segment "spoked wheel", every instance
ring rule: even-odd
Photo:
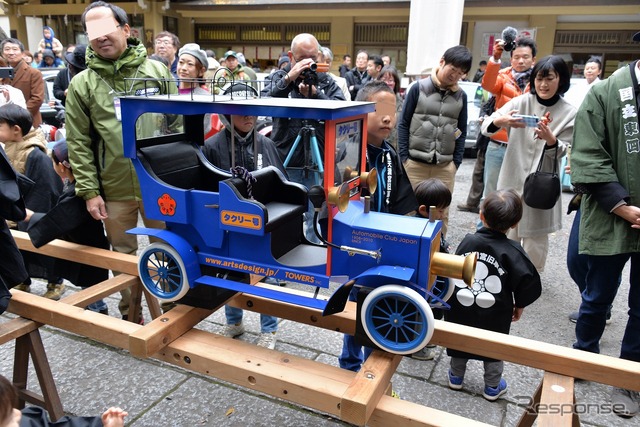
[[[432,311],[425,299],[412,289],[399,285],[385,285],[375,289],[366,297],[361,310],[361,319],[367,336],[380,348],[391,353],[400,354],[411,354],[423,348],[432,337],[434,329],[434,319]]]
[[[138,264],[138,270],[141,281],[147,290],[158,299],[164,302],[171,302],[181,299],[188,291],[190,287],[184,264],[180,256],[175,249],[168,245],[163,243],[154,243],[145,248],[140,256]]]
[[[431,290],[432,293],[446,303],[453,294],[455,289],[455,285],[451,279],[445,278],[443,279],[437,279],[433,286]]]

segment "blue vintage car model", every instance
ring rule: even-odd
[[[358,306],[358,334],[381,349],[398,354],[411,354],[428,343],[434,330],[431,306],[442,306],[451,293],[453,285],[434,286],[436,275],[460,278],[471,284],[475,263],[475,257],[464,258],[438,252],[441,222],[369,211],[362,189],[375,190],[376,171],[365,171],[367,114],[376,108],[373,103],[271,98],[233,98],[229,95],[124,96],[121,101],[125,156],[131,159],[139,178],[146,216],[166,222],[166,229],[134,228],[131,233],[149,236],[154,243],[145,248],[139,258],[139,274],[145,288],[161,301],[178,301],[192,289],[204,286],[256,295],[319,310],[325,315],[341,312],[353,287],[361,290]],[[202,154],[204,116],[211,113],[323,120],[325,124],[324,170],[319,179],[325,186],[310,189],[287,180],[279,170],[269,167],[252,172],[250,180],[212,166]],[[303,234],[303,213],[307,211],[310,197],[329,218],[322,245],[310,243]],[[266,276],[310,286],[309,294],[291,293],[277,286],[255,285],[246,279],[251,275]],[[328,300],[319,296],[318,289],[329,288],[330,280],[341,284]],[[316,164],[308,173],[319,173]]]

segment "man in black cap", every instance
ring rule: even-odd
[[[55,98],[61,102],[63,106],[65,105],[68,87],[71,80],[76,74],[86,69],[85,55],[86,53],[86,45],[77,45],[73,51],[65,54],[65,59],[67,63],[67,69],[60,71],[55,78],[53,88]]]

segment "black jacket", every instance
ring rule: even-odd
[[[54,80],[53,89],[54,97],[60,100],[63,106],[64,106],[66,102],[66,98],[65,91],[68,88],[70,80],[70,71],[67,67],[66,69],[61,69]]]
[[[377,147],[370,144],[367,145],[367,171],[375,167],[378,173],[378,185],[376,191],[372,197],[371,209],[375,211],[403,215],[409,214],[418,210],[418,204],[412,186],[397,153],[386,140],[381,147]]]
[[[371,79],[365,69],[364,73],[359,71],[354,67],[346,73],[345,78],[347,81],[347,85],[350,89],[353,85],[353,89],[350,90],[351,98],[353,100],[355,100],[358,92],[365,84],[371,80]]]
[[[478,259],[473,288],[469,288],[460,281],[454,281],[456,285],[455,292],[449,300],[450,310],[445,311],[445,317],[447,321],[497,332],[509,334],[514,306],[524,308],[538,299],[541,294],[541,283],[539,274],[520,244],[507,238],[505,234],[486,228],[482,228],[474,234],[468,234],[459,245],[456,253],[463,256],[478,251]],[[451,357],[466,358],[493,361],[493,359],[475,355],[452,349],[447,349],[447,354]]]
[[[85,201],[75,195],[75,186],[70,182],[65,188],[56,205],[47,213],[34,213],[29,221],[27,231],[35,247],[40,247],[57,238],[79,244],[104,249],[109,249],[109,244],[105,235],[102,222],[93,219],[86,209]],[[108,270],[63,259],[56,259],[56,270],[65,278],[77,286],[85,288],[108,279]]]
[[[20,423],[20,427],[102,427],[103,424],[100,416],[64,416],[56,421],[51,421],[45,409],[38,406],[29,406],[21,410],[22,416]]]
[[[0,146],[0,253],[2,257],[0,264],[0,315],[4,312],[8,305],[11,295],[8,289],[22,283],[29,284],[30,280],[21,255],[7,225],[5,220],[19,221],[23,219],[26,213],[24,205],[17,182],[17,176],[4,151]]]
[[[265,167],[270,166],[274,166],[286,174],[274,142],[261,134],[256,132],[256,140],[260,154],[257,166],[254,155],[253,131],[250,131],[245,140],[239,139],[237,133],[235,141],[235,165],[243,167],[250,171]],[[226,171],[230,171],[232,167],[231,156],[231,134],[229,130],[229,126],[225,125],[225,129],[219,132],[206,140],[204,144],[203,151],[206,158],[214,165]]]
[[[284,162],[294,142],[304,125],[303,120],[278,117],[274,117],[271,138],[275,143],[282,161]],[[295,81],[285,86],[281,80],[285,77],[286,73],[276,72],[266,77],[265,86],[261,92],[261,96],[284,98],[306,98],[299,92]],[[325,73],[318,73],[317,99],[328,100],[345,100],[344,94],[332,78]],[[320,152],[324,154],[324,121],[306,120],[305,122],[314,128]],[[305,166],[304,155],[302,144],[300,144],[287,167],[296,167]],[[286,72],[291,68],[287,67]]]
[[[35,212],[48,212],[56,203],[62,191],[62,181],[55,172],[53,168],[51,159],[40,149],[34,148],[28,156],[26,164],[25,175],[36,183],[33,187],[24,197],[26,207]],[[57,280],[60,276],[57,270],[55,258],[44,255],[26,251],[21,251],[26,266],[30,277],[35,278],[42,278],[52,282]],[[27,231],[28,223],[19,221],[18,226],[19,231]]]

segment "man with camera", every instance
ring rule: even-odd
[[[333,78],[327,74],[328,68],[325,64],[317,64],[316,60],[320,51],[320,46],[317,40],[312,34],[302,33],[293,38],[291,45],[291,49],[288,53],[290,65],[279,71],[274,72],[266,78],[265,87],[261,92],[262,96],[285,98],[300,98],[326,100],[345,100],[344,94]],[[290,180],[304,185],[309,188],[318,183],[319,179],[318,173],[309,173],[309,169],[314,169],[314,165],[306,164],[309,160],[305,158],[305,152],[304,145],[317,143],[320,154],[324,154],[324,122],[311,119],[304,120],[295,118],[275,117],[273,121],[273,127],[271,138],[276,144],[279,154],[287,170]],[[313,210],[311,206],[309,211],[305,215],[305,234],[310,241],[318,241],[312,227]],[[298,136],[300,134],[302,143],[297,145],[288,162],[285,162]]]
[[[265,87],[262,91],[262,96],[286,98],[301,98],[331,100],[345,100],[343,93],[333,79],[324,72],[318,72],[321,65],[315,62],[320,51],[320,46],[316,38],[310,34],[303,33],[298,35],[292,40],[291,49],[288,53],[290,65],[284,68],[283,72],[276,72],[267,77]],[[302,119],[274,118],[271,138],[275,142],[282,160],[285,160],[294,142],[304,125]],[[313,120],[306,120],[306,125],[311,126],[315,129],[315,133],[321,154],[324,153],[324,122]],[[304,167],[303,147],[299,146],[286,167]],[[308,183],[303,180],[299,170],[293,170],[287,172],[293,181],[307,185]]]
[[[529,91],[529,84],[530,74],[536,59],[536,44],[532,39],[524,37],[516,38],[518,31],[508,26],[502,33],[502,38],[495,41],[493,48],[493,54],[488,62],[481,84],[482,88],[492,93],[496,99],[495,104],[496,110],[505,105],[508,101]],[[484,187],[483,197],[496,190],[498,177],[502,164],[508,141],[508,135],[504,128],[492,135],[485,154]],[[501,70],[501,57],[504,50],[511,53],[511,66]]]

